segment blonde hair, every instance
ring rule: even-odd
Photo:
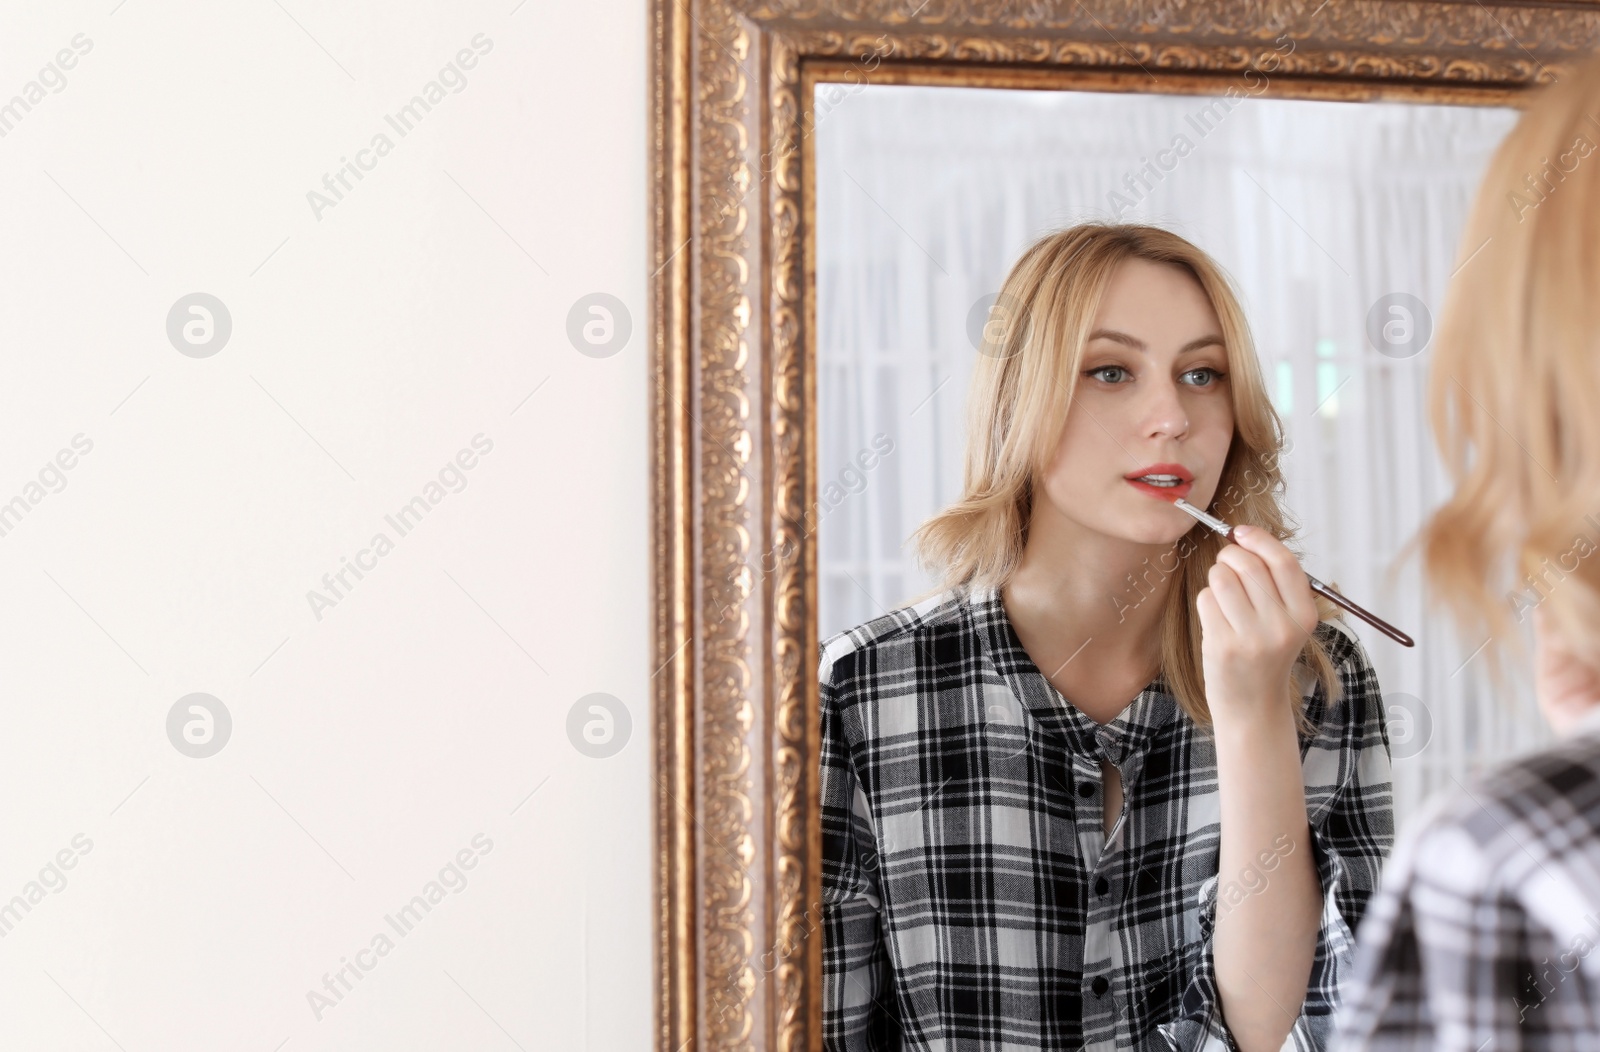
[[[1600,567],[1593,558],[1600,493],[1600,245],[1600,123],[1600,59],[1590,59],[1555,85],[1541,89],[1492,157],[1457,251],[1458,269],[1444,298],[1427,399],[1433,433],[1456,488],[1405,549],[1421,546],[1424,575],[1470,639],[1495,642],[1488,650],[1495,686],[1505,688],[1502,644],[1512,636],[1518,658],[1527,654],[1516,628],[1530,608],[1548,603],[1545,613],[1580,662],[1600,668]],[[1503,590],[1507,570],[1526,584]]]
[[[1049,233],[1025,250],[1004,280],[983,337],[970,391],[963,493],[957,501],[922,524],[911,539],[921,564],[940,582],[935,591],[1003,586],[1016,570],[1027,542],[1036,479],[1049,467],[1066,420],[1088,336],[1113,270],[1125,260],[1140,259],[1182,268],[1195,278],[1216,311],[1229,360],[1235,431],[1211,509],[1234,523],[1260,526],[1287,543],[1296,533],[1279,501],[1284,485],[1279,463],[1283,448],[1281,423],[1268,397],[1243,312],[1224,272],[1200,249],[1170,231],[1145,225],[1089,223]],[[1177,574],[1161,621],[1161,672],[1181,707],[1202,727],[1211,723],[1203,686],[1200,621],[1194,604],[1222,545],[1218,536],[1197,523],[1170,551],[1171,565],[1146,566],[1142,583],[1130,576],[1130,589]],[[1322,642],[1310,636],[1296,664],[1311,671],[1331,703],[1338,700],[1338,678]],[[1308,730],[1297,684],[1288,692],[1302,730]],[[1338,609],[1316,596],[1320,619],[1338,619]],[[1108,613],[1117,610],[1116,597],[1108,597]]]

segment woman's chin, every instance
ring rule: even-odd
[[[1140,493],[1133,493],[1136,502],[1130,513],[1123,517],[1122,528],[1119,532],[1129,540],[1144,544],[1173,544],[1187,534],[1196,524],[1195,520],[1169,502],[1165,504],[1158,498]]]
[[[1130,542],[1147,546],[1174,546],[1193,528],[1194,521],[1184,516],[1185,521],[1173,522],[1162,516],[1147,515],[1138,519],[1125,522],[1120,530],[1116,531],[1117,535]]]
[[[1080,528],[1128,543],[1144,546],[1173,546],[1197,525],[1192,518],[1171,504],[1146,493],[1130,490],[1122,494],[1114,493],[1101,500],[1090,497],[1080,497],[1075,508],[1060,499],[1052,502],[1063,518],[1073,521]],[[1084,506],[1094,507],[1102,513],[1089,518],[1075,513]]]

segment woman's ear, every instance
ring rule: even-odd
[[[1533,621],[1535,652],[1534,667],[1535,697],[1542,713],[1557,733],[1562,733],[1600,705],[1600,671],[1585,663],[1570,650],[1565,638],[1542,604],[1533,607]]]

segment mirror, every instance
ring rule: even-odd
[[[892,645],[873,649],[948,604],[907,543],[918,526],[962,495],[969,385],[1002,280],[1028,244],[1051,231],[1083,221],[1148,223],[1173,231],[1208,253],[1234,279],[1286,442],[1284,500],[1301,526],[1297,539],[1307,571],[1409,632],[1417,647],[1406,649],[1352,616],[1381,685],[1393,770],[1393,820],[1401,829],[1429,793],[1463,779],[1485,762],[1542,742],[1548,733],[1532,706],[1492,695],[1469,641],[1460,641],[1425,610],[1415,560],[1397,564],[1402,546],[1447,491],[1423,404],[1433,317],[1456,264],[1458,237],[1487,157],[1517,118],[1513,108],[1385,101],[820,82],[814,89],[817,497],[817,638],[831,652],[861,657],[847,681],[854,698],[882,689],[884,701],[840,701],[835,720],[824,697],[820,780],[823,786],[823,916],[847,917],[829,896],[855,889],[851,918],[823,925],[824,1030],[886,1026],[920,996],[939,1006],[930,1025],[995,1025],[999,1019],[1035,1021],[1039,1030],[1011,1034],[1021,1048],[1050,1037],[1090,1040],[1093,998],[1084,997],[1082,1029],[1049,1029],[1052,1009],[1033,1000],[1050,985],[1050,952],[1082,961],[1087,986],[1098,939],[1101,962],[1188,951],[1199,937],[1175,890],[1150,888],[1143,923],[1174,926],[1162,936],[1096,929],[1100,899],[1151,876],[1103,860],[1113,851],[1162,852],[1183,838],[1161,840],[1159,825],[1142,843],[1133,817],[1110,829],[1123,792],[1172,793],[1166,769],[1105,792],[1108,838],[1054,821],[1040,785],[1052,776],[1017,762],[1017,753],[1039,745],[1040,722],[985,692],[985,706],[1012,712],[966,710],[983,728],[970,736],[958,700],[936,701]],[[1143,992],[1151,1014],[1181,997],[1193,965],[1123,963],[1113,993]],[[1093,886],[1083,907],[1036,901],[1046,872]],[[947,634],[946,668],[960,663],[962,689],[976,692],[983,659]],[[1096,1034],[1119,1042],[1150,1039],[1136,1003]],[[853,799],[829,797],[829,763],[850,771]],[[1018,983],[1010,1003],[982,1000],[1005,975]],[[1076,830],[1077,842],[1041,847],[1042,830]],[[1208,845],[1215,874],[1215,827],[1185,845]],[[973,1000],[965,1009],[947,1001],[966,985]],[[1199,875],[1170,881],[1192,895]],[[1125,598],[1143,593],[1131,574]]]
[[[1442,638],[1419,608],[1412,567],[1386,578],[1390,553],[1439,494],[1430,445],[1416,419],[1427,353],[1385,355],[1365,341],[1374,306],[1381,340],[1418,331],[1384,296],[1414,295],[1430,313],[1452,266],[1452,241],[1478,164],[1530,89],[1556,79],[1597,45],[1591,14],[1546,0],[1497,7],[1440,0],[1369,6],[1266,0],[1245,10],[1228,0],[1019,5],[998,1],[651,0],[651,160],[652,668],[657,917],[656,1048],[824,1048],[820,638],[879,616],[926,588],[903,558],[905,536],[955,492],[976,310],[1032,236],[1096,214],[1156,222],[1190,239],[1233,274],[1262,359],[1266,392],[1289,424],[1287,503],[1300,520],[1307,568],[1419,640],[1407,653],[1355,623],[1391,710],[1398,820],[1491,747],[1516,748],[1530,732],[1484,696],[1470,642]],[[1221,112],[1201,97],[1230,93],[1242,102]],[[1021,127],[1038,139],[1024,150],[1011,139]]]

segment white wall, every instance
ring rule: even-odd
[[[645,1049],[650,1015],[646,323],[646,15],[643,3],[348,3],[266,0],[229,4],[75,0],[0,9],[0,105],[43,75],[43,97],[0,123],[0,504],[21,497],[0,535],[0,906],[21,895],[0,939],[0,1047],[100,1050]],[[594,691],[616,696],[632,716],[632,739],[609,759],[584,756],[568,737],[568,710]],[[568,336],[570,309],[590,293],[615,295],[633,320],[629,341],[608,358],[580,353]],[[214,695],[231,715],[232,734],[213,756],[189,757],[168,738],[168,712],[194,692]],[[181,354],[168,334],[169,311],[197,291],[218,298],[232,319],[228,342],[206,358]],[[386,521],[480,434],[492,445],[406,536]],[[405,136],[385,122],[476,39],[484,53]],[[403,937],[385,922],[465,849],[475,866]],[[306,195],[382,131],[394,147],[320,213]],[[394,945],[317,1016],[307,995],[383,931]],[[394,546],[316,613],[307,594],[384,532]],[[77,437],[91,449],[58,474],[45,466]],[[72,68],[40,73],[77,39]]]

